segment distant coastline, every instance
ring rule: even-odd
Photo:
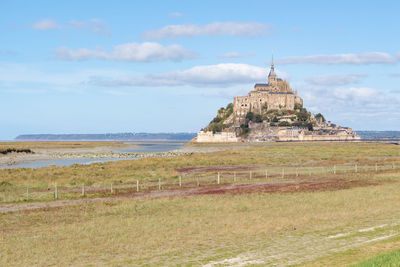
[[[361,140],[400,140],[400,131],[356,131],[358,135],[363,139]]]
[[[183,132],[181,133],[116,133],[94,134],[25,134],[17,136],[14,140],[19,141],[189,141],[196,136],[196,133],[191,133]]]
[[[183,132],[181,133],[116,133],[94,134],[25,134],[17,136],[13,141],[161,141],[189,141],[196,137],[196,133]],[[400,140],[400,131],[356,131],[359,136],[364,140]]]

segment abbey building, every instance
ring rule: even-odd
[[[287,110],[294,110],[296,104],[304,105],[302,98],[297,95],[297,92],[292,89],[287,81],[277,77],[274,68],[274,64],[272,60],[271,68],[268,77],[268,83],[258,83],[254,85],[254,90],[250,91],[247,96],[240,96],[234,97],[234,116],[235,120],[234,122],[235,126],[239,126],[245,122],[245,117],[248,112],[252,112],[256,114],[260,114],[268,110],[278,110],[282,109]]]

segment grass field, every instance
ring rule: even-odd
[[[154,198],[121,198],[78,205],[1,214],[0,225],[1,233],[0,250],[2,254],[0,266],[21,265],[101,265],[198,266],[246,266],[283,265],[342,266],[354,264],[400,248],[400,177],[399,168],[380,171],[368,170],[340,174],[340,181],[357,182],[352,187],[327,187],[305,189],[297,184],[289,190],[282,190],[271,193],[260,192],[248,193],[239,192]],[[17,185],[29,183],[46,184],[54,181],[68,183],[75,177],[95,183],[113,180],[122,180],[124,184],[132,179],[151,180],[160,176],[173,181],[180,175],[177,169],[193,167],[195,171],[203,172],[201,167],[218,166],[258,166],[279,167],[351,165],[400,164],[400,146],[379,144],[310,143],[246,144],[242,147],[225,145],[227,150],[209,153],[202,153],[173,158],[157,158],[96,164],[88,166],[51,167],[34,170],[1,170],[0,180]],[[330,181],[332,175],[327,172],[300,178],[307,182]],[[396,254],[391,256],[392,262],[398,261]],[[360,266],[370,266],[368,261]],[[384,262],[378,257],[376,262]]]
[[[271,166],[330,166],[344,164],[374,165],[375,163],[382,164],[400,164],[400,151],[399,146],[394,145],[366,143],[285,143],[275,143],[271,144],[243,144],[244,150],[235,144],[234,149],[229,149],[229,145],[225,145],[227,150],[210,153],[197,153],[192,155],[169,158],[149,158],[138,160],[130,160],[87,165],[75,165],[68,167],[53,166],[37,169],[0,169],[0,181],[16,185],[46,186],[57,184],[71,185],[84,183],[89,185],[99,183],[121,182],[148,181],[156,180],[161,177],[167,181],[177,181],[179,174],[176,169],[180,168],[210,166]],[[198,146],[211,146],[207,144]]]

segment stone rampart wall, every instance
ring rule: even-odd
[[[236,137],[236,134],[233,132],[225,132],[217,133],[200,131],[199,133],[198,131],[196,142],[201,143],[209,143],[228,142],[239,142],[241,138]]]

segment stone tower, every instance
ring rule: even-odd
[[[277,87],[277,78],[276,74],[274,70],[274,65],[273,58],[272,56],[271,67],[268,77],[268,85],[272,86],[273,87]]]

